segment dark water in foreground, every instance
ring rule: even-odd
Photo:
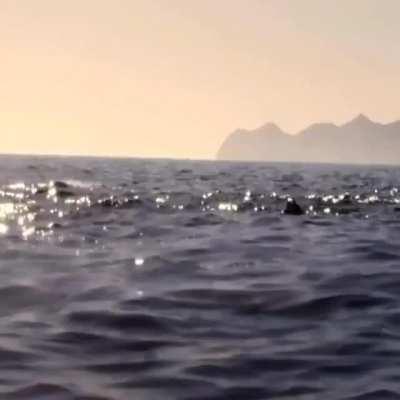
[[[290,399],[400,399],[400,192],[400,169],[380,167],[357,167],[120,160],[28,158],[1,157],[0,162],[0,399],[4,400],[197,399],[221,400]],[[295,198],[307,214],[300,216],[282,214],[288,195]]]

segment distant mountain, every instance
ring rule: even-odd
[[[375,123],[362,114],[342,126],[328,123],[322,123],[314,124],[295,135],[291,135],[284,132],[276,125],[272,123],[266,124],[254,130],[237,130],[228,136],[217,153],[217,159],[222,160],[276,161],[325,162],[329,163],[400,164],[400,121],[387,124]]]

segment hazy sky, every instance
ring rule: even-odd
[[[54,0],[0,0],[0,116],[1,152],[99,154],[161,157],[212,158],[226,135],[237,127],[253,128],[269,120],[277,122],[283,129],[294,132],[317,120],[342,122],[361,112],[383,122],[400,118],[400,0]]]

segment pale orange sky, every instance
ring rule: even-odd
[[[400,0],[64,0],[0,0],[0,132],[2,139],[1,152],[22,153],[84,154],[122,156],[198,158],[213,158],[220,144],[229,132],[239,127],[252,128],[272,120],[288,131],[295,132],[316,121],[343,122],[362,112],[377,120],[388,121],[400,118]]]

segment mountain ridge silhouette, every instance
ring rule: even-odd
[[[294,135],[285,132],[275,123],[270,122],[253,130],[239,129],[231,133],[225,140],[218,151],[217,160],[256,161],[316,162],[356,164],[400,164],[400,120],[384,124],[373,121],[362,113],[348,122],[341,125],[323,122],[315,123]]]

